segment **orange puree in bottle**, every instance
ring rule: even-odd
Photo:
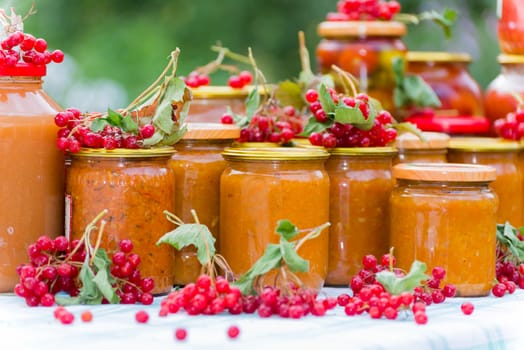
[[[44,235],[55,237],[63,233],[64,158],[56,147],[56,128],[53,119],[60,107],[42,90],[41,76],[45,75],[44,67],[38,76],[23,76],[26,72],[21,71],[19,76],[0,76],[0,170],[1,174],[0,189],[0,292],[11,292],[19,279],[15,270],[18,265],[28,262],[27,247],[36,241],[39,236]],[[19,67],[12,67],[14,71]]]
[[[445,283],[452,283],[457,287],[457,296],[481,296],[489,294],[495,276],[496,232],[496,210],[498,201],[496,196],[489,186],[489,182],[495,179],[495,168],[480,165],[460,164],[409,163],[396,165],[392,171],[398,183],[391,196],[391,226],[390,242],[400,268],[408,270],[415,259],[427,264],[429,272],[433,267],[440,266],[446,270]]]
[[[170,165],[174,172],[176,182],[175,193],[175,214],[186,223],[193,223],[194,219],[191,213],[192,208],[196,211],[200,223],[206,225],[214,236],[218,237],[219,213],[219,203],[220,177],[226,166],[226,162],[221,154],[226,146],[230,146],[233,141],[239,137],[240,132],[238,128],[230,125],[203,123],[188,123],[188,130],[181,141],[174,146],[177,152],[170,161]],[[175,284],[184,285],[195,281],[201,272],[201,266],[196,257],[196,250],[192,245],[175,252]]]
[[[244,274],[263,254],[268,243],[278,243],[280,237],[274,232],[279,219],[288,219],[300,229],[314,228],[329,221],[329,179],[323,165],[328,154],[324,149],[280,148],[258,149],[227,149],[223,154],[227,162],[227,167],[221,178],[220,199],[220,228],[219,251],[226,259],[236,275]],[[296,273],[307,287],[321,289],[327,272],[329,234],[326,229],[317,237],[306,242],[297,252],[310,263],[309,273]]]
[[[103,219],[107,221],[101,246],[110,254],[117,249],[121,239],[129,239],[133,242],[134,250],[141,257],[140,270],[142,277],[153,277],[155,284],[153,294],[168,293],[173,285],[174,265],[174,249],[167,245],[155,245],[159,238],[172,229],[172,224],[165,219],[164,210],[175,212],[175,178],[172,170],[167,164],[174,152],[174,148],[166,148],[137,150],[119,149],[111,151],[96,149],[85,149],[76,154],[71,154],[71,163],[67,172],[66,189],[66,214],[70,213],[70,220],[66,220],[66,226],[70,226],[71,239],[80,239],[87,225],[104,209],[109,210]]]
[[[387,252],[389,248],[388,208],[389,196],[393,187],[393,182],[391,173],[392,161],[397,152],[393,147],[371,147],[367,148],[335,148],[331,150],[331,158],[325,163],[330,179],[330,223],[329,266],[326,284],[333,285],[348,285],[351,277],[361,269],[362,257],[368,254],[380,256]]]

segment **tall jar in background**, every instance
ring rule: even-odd
[[[263,254],[268,243],[278,243],[279,237],[275,232],[278,220],[288,219],[301,230],[317,227],[329,221],[329,179],[323,165],[329,155],[325,150],[285,147],[276,148],[234,148],[226,149],[223,155],[227,162],[227,166],[221,178],[220,187],[220,209],[219,252],[225,257],[236,276],[245,273]],[[309,272],[297,273],[306,287],[318,290],[323,286],[327,273],[329,232],[326,228],[319,236],[304,243],[298,251],[299,255],[309,261]],[[303,237],[306,233],[301,233],[297,238]],[[272,279],[266,282],[274,283]]]
[[[173,225],[165,218],[164,209],[175,213],[175,175],[168,163],[175,151],[171,146],[153,149],[116,149],[109,151],[102,149],[83,149],[79,152],[70,154],[71,161],[68,167],[66,183],[66,227],[70,228],[65,233],[72,239],[80,239],[87,225],[105,209],[109,210],[103,219],[107,221],[100,246],[106,250],[110,256],[117,250],[122,239],[130,239],[134,246],[134,252],[140,256],[140,270],[142,277],[152,277],[155,283],[154,294],[164,294],[171,290],[174,280],[174,249],[166,244],[155,245],[159,238],[173,229]]]
[[[207,226],[215,238],[218,238],[220,199],[220,177],[226,166],[226,162],[221,154],[225,147],[231,146],[232,142],[240,136],[240,129],[232,125],[204,123],[188,123],[188,130],[181,141],[175,145],[176,152],[170,162],[170,166],[173,170],[176,184],[175,191],[175,213],[183,222],[190,223],[195,222],[191,211],[195,210],[200,223]],[[201,273],[201,266],[196,256],[196,249],[191,246],[175,252],[175,285],[184,285],[195,281]]]
[[[43,234],[53,238],[64,233],[64,155],[56,148],[56,128],[53,118],[60,108],[42,89],[42,79],[46,74],[46,66],[33,66],[23,62],[11,67],[0,65],[0,169],[2,176],[0,183],[0,292],[11,292],[19,279],[15,268],[20,264],[27,262],[27,247]]]
[[[222,115],[230,108],[233,113],[242,115],[245,114],[245,101],[250,91],[248,88],[236,89],[226,86],[199,86],[201,87],[191,89],[193,97],[188,114],[184,121],[194,123],[220,123]]]
[[[397,153],[396,149],[391,147],[364,147],[360,148],[334,148],[330,150],[331,155],[325,166],[330,178],[330,216],[329,265],[326,285],[348,285],[352,276],[356,274],[361,268],[362,259],[365,255],[370,254],[381,256],[389,251],[389,197],[394,185],[391,172],[393,160]]]
[[[355,76],[360,82],[359,89],[363,92],[380,101],[386,110],[394,110],[393,93],[396,83],[393,68],[393,61],[397,56],[404,59],[407,49],[401,38],[406,34],[406,26],[400,22],[388,21],[326,21],[319,24],[318,29],[318,34],[322,39],[316,48],[316,56],[318,64],[318,68],[321,73],[330,73],[332,65],[336,65]]]

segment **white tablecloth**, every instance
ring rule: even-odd
[[[285,349],[410,349],[524,349],[524,291],[519,290],[500,299],[496,297],[447,299],[444,304],[428,306],[427,313],[429,320],[426,325],[415,325],[412,315],[402,315],[396,320],[373,320],[367,314],[348,318],[341,307],[328,311],[325,317],[308,316],[299,320],[285,319],[276,316],[266,319],[253,315],[231,315],[227,313],[215,316],[189,316],[183,312],[162,318],[158,316],[159,305],[162,298],[155,298],[154,305],[114,305],[76,306],[67,308],[76,315],[73,325],[63,325],[53,318],[53,308],[28,308],[23,299],[12,295],[0,295],[0,350],[15,349],[55,350],[60,349],[79,350],[83,349],[142,350],[177,349],[262,349],[266,350]],[[142,309],[149,312],[150,318],[148,324],[138,324],[135,320],[135,313]],[[463,315],[459,306],[465,301],[471,301],[475,306],[475,310],[471,316]],[[183,327],[189,332],[185,342],[175,341],[173,334],[177,327]],[[240,329],[240,335],[235,341],[228,338],[226,332],[230,325],[237,325]],[[94,317],[92,323],[83,323],[80,319],[81,311],[90,309]],[[346,289],[324,288],[323,293],[334,296],[348,291]]]

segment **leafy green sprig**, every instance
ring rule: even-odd
[[[508,222],[504,224],[498,224],[496,229],[497,243],[499,249],[506,253],[503,257],[504,260],[508,260],[513,262],[517,265],[524,262],[524,241],[521,241],[518,237],[518,235],[524,233],[524,226],[518,229],[513,226]]]
[[[426,11],[419,14],[411,14],[399,13],[394,16],[393,20],[410,24],[418,24],[423,21],[432,21],[442,28],[446,37],[446,38],[450,38],[452,34],[451,30],[457,18],[458,13],[455,9],[445,8],[441,14],[437,10]]]

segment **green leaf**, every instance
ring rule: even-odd
[[[160,130],[156,129],[155,132],[152,137],[148,138],[143,140],[143,144],[145,147],[149,147],[158,144],[164,139],[165,133]]]
[[[177,85],[176,80],[171,79],[167,81],[166,90],[159,102],[154,114],[153,118],[153,122],[154,126],[162,131],[168,135],[172,133],[174,128],[175,124],[172,118],[172,101],[171,96],[176,94]]]
[[[297,227],[292,223],[288,220],[287,219],[283,220],[279,220],[277,224],[276,231],[276,233],[280,235],[283,238],[288,241],[295,237],[299,234],[299,231]]]
[[[240,127],[238,128],[243,128],[248,126],[249,124],[249,122],[246,116],[242,116],[237,114],[233,112],[230,106],[227,106],[226,111],[227,114],[231,115],[236,126]]]
[[[396,56],[392,59],[392,68],[394,73],[395,79],[397,86],[402,85],[404,79],[405,73],[405,61],[402,57]]]
[[[311,86],[315,81],[317,77],[312,73],[313,72],[309,70],[307,71],[302,71],[299,73],[299,77],[298,79],[300,83],[301,84],[305,86]]]
[[[351,124],[363,130],[368,130],[372,128],[374,123],[374,119],[376,115],[370,104],[370,113],[367,119],[364,116],[359,108],[358,109],[360,102],[357,103],[356,107],[349,107],[344,104],[340,102],[335,111],[335,122],[347,124]]]
[[[313,116],[308,119],[308,120],[303,130],[299,135],[300,136],[307,137],[313,133],[314,132],[321,132],[332,125],[334,121],[330,121],[326,123],[322,123],[318,122],[314,116]]]
[[[91,131],[96,132],[102,131],[107,125],[110,125],[106,119],[104,118],[98,117],[100,118],[96,118],[91,122],[90,129]]]
[[[246,117],[248,121],[248,123],[252,119],[259,107],[260,103],[260,95],[258,89],[258,87],[255,87],[249,94],[246,100]]]
[[[114,126],[121,127],[122,125],[123,116],[119,113],[115,111],[110,108],[108,108],[108,114],[106,118],[106,119],[108,122],[110,124]]]
[[[158,240],[157,245],[164,243],[172,245],[175,249],[179,250],[187,246],[194,245],[197,250],[197,258],[202,265],[209,263],[211,259],[215,254],[215,239],[212,235],[207,226],[202,224],[184,224],[179,226],[174,230],[167,233]]]
[[[288,80],[279,83],[275,91],[275,96],[278,100],[282,106],[286,106],[290,105],[300,110],[305,106],[305,102],[302,94],[302,90],[301,86],[297,83]]]
[[[281,254],[284,261],[288,267],[292,272],[307,272],[309,269],[309,261],[306,260],[299,256],[295,249],[296,244],[292,242],[289,242],[281,238],[280,243]]]
[[[327,85],[321,84],[318,92],[319,96],[319,100],[321,104],[323,109],[326,113],[327,114],[333,113],[335,110],[336,106],[334,101],[326,86]]]
[[[268,244],[263,254],[244,275],[239,278],[238,281],[234,282],[233,285],[239,288],[243,295],[251,294],[253,288],[253,283],[256,278],[265,274],[273,269],[277,268],[281,266],[282,255],[280,245],[276,244]]]
[[[422,107],[430,106],[431,107],[437,107],[441,106],[441,102],[436,94],[433,90],[421,77],[413,75],[409,75],[405,77],[403,84],[403,88],[404,92],[413,103],[415,106]]]
[[[451,38],[451,29],[457,17],[457,11],[453,9],[445,8],[442,14],[441,14],[436,11],[430,11],[424,19],[430,19],[434,21],[437,25],[441,26],[447,39]]]
[[[128,113],[122,120],[122,129],[127,132],[131,132],[134,133],[138,132],[138,125]]]
[[[397,277],[394,272],[390,271],[382,271],[376,274],[376,278],[384,287],[390,294],[397,295],[406,291],[413,291],[414,287],[420,286],[422,281],[426,280],[430,277],[425,274],[426,268],[426,264],[422,262],[418,261],[414,261],[408,274],[403,277]]]
[[[511,253],[514,259],[516,259],[520,263],[524,262],[524,242],[520,240],[517,236],[518,232],[508,221],[504,224],[498,224],[496,233],[498,242],[507,248]],[[524,230],[521,226],[521,231]]]
[[[114,279],[110,273],[110,268],[111,262],[108,257],[104,249],[98,249],[95,256],[93,260],[93,264],[98,270],[93,280],[93,281],[105,299],[107,299],[110,304],[116,304],[120,302],[120,298],[116,293],[114,288],[112,286]]]
[[[415,124],[408,122],[401,122],[403,123],[399,123],[393,124],[393,127],[400,133],[412,133],[416,135],[421,141],[426,142],[427,140],[423,133]]]
[[[67,297],[59,295],[56,295],[55,297],[55,301],[57,305],[67,306],[78,305],[82,304],[82,303],[79,297]]]

